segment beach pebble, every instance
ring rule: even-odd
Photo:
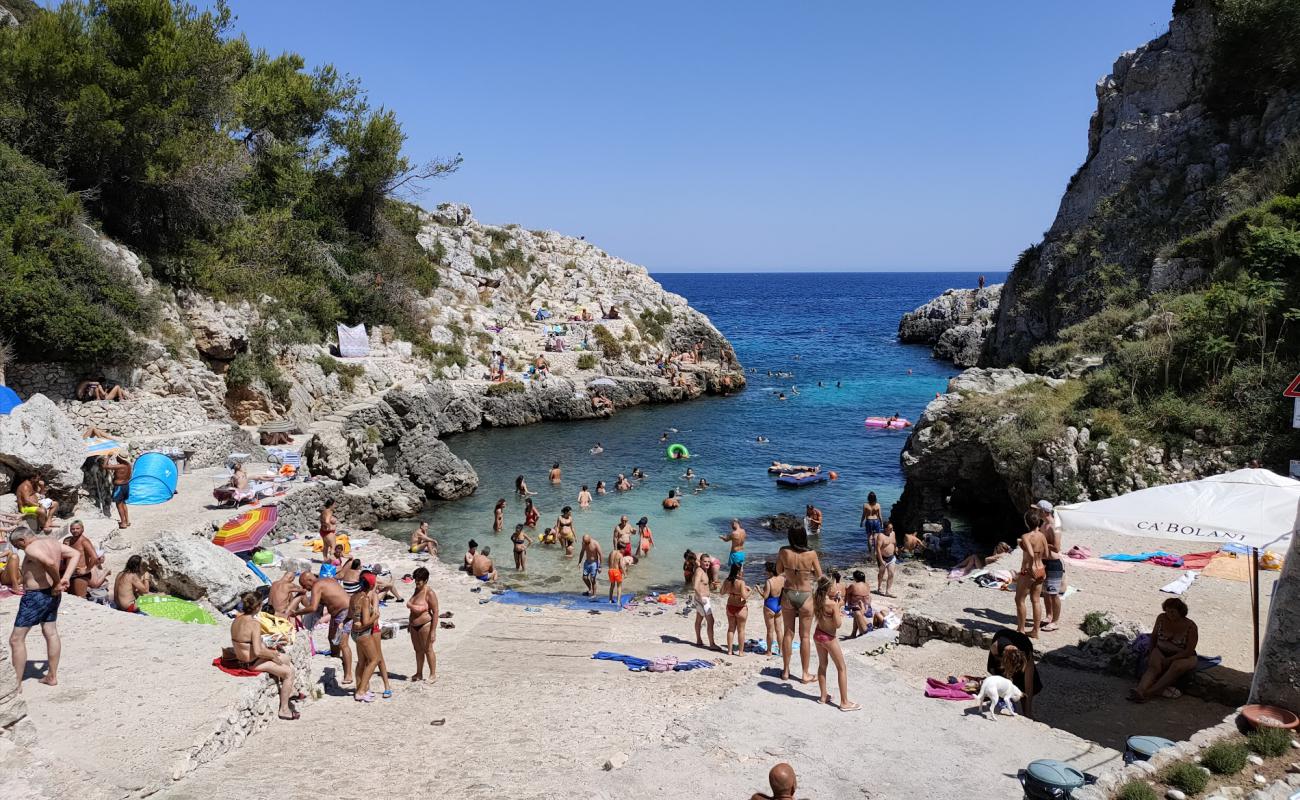
[[[1186,794],[1182,791],[1171,787],[1166,793],[1167,800],[1186,800]]]
[[[606,772],[621,768],[628,762],[629,757],[627,753],[621,752],[615,752],[604,764],[603,768]]]
[[[1262,766],[1265,760],[1258,755],[1253,754],[1248,757],[1248,762],[1257,766]]]
[[[1264,785],[1267,783],[1267,779],[1263,775],[1255,774],[1253,781],[1258,785]]]
[[[1300,749],[1300,739],[1293,739],[1291,742],[1291,746],[1296,749]]]

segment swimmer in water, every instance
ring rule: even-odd
[[[840,381],[837,381],[836,384],[836,388],[842,388],[842,385]]]
[[[761,435],[756,437],[756,443],[768,443],[769,440],[765,437]]]
[[[661,436],[659,441],[661,444],[667,442],[669,438],[669,434],[665,431]]]
[[[603,452],[603,448],[600,442],[597,442],[594,447],[589,450],[592,455],[597,455]]]
[[[779,394],[778,399],[779,400],[783,401],[787,399],[787,398],[784,392],[783,392]]]
[[[792,394],[796,395],[800,394],[799,390],[798,390],[797,386],[793,385],[791,387]]]

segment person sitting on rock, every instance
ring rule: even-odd
[[[35,517],[39,531],[47,533],[52,530],[59,507],[58,502],[46,496],[47,485],[44,479],[38,475],[30,477],[19,483],[15,490],[20,513],[26,517]]]
[[[127,399],[126,391],[118,384],[106,380],[103,376],[84,380],[76,388],[76,398],[84,402],[97,401],[119,401]]]
[[[604,319],[609,320],[616,320],[620,319],[619,311],[616,306],[612,305],[609,308],[608,312],[604,315]]]

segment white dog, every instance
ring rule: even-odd
[[[991,720],[996,720],[996,709],[999,701],[1006,701],[1010,716],[1015,716],[1014,702],[1022,699],[1024,693],[1013,684],[1011,680],[1000,676],[990,676],[982,681],[978,697],[979,702],[978,708],[982,711],[986,702],[990,705],[987,715]]]

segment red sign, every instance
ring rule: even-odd
[[[1285,397],[1300,398],[1300,375],[1297,375],[1284,392]]]

